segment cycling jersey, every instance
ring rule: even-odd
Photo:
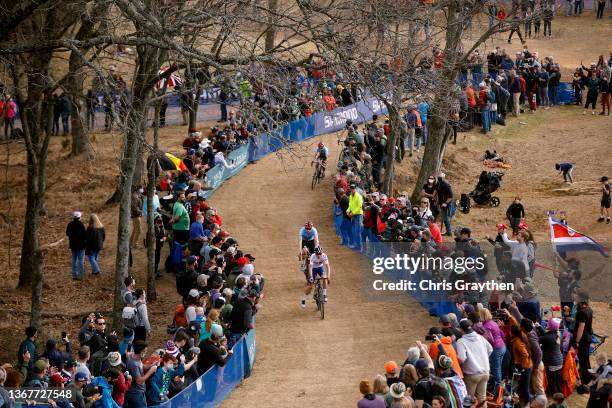
[[[322,254],[319,256],[316,254],[312,254],[310,257],[310,264],[312,265],[313,271],[316,269],[320,269],[324,268],[324,265],[328,263],[328,258],[326,254]]]
[[[304,227],[302,227],[299,232],[300,239],[303,241],[313,241],[318,234],[316,228],[312,227],[309,231]]]
[[[319,146],[316,151],[317,157],[318,157],[322,159],[327,159],[327,158],[329,155],[329,149],[325,146],[321,148]]]

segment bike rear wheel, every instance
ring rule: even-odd
[[[320,290],[319,295],[319,300],[320,308],[319,308],[321,319],[323,320],[325,316],[325,305],[324,298],[322,294],[322,290]]]

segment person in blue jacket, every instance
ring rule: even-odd
[[[562,163],[556,163],[555,166],[556,170],[558,170],[560,175],[561,174],[562,174],[565,182],[568,183],[568,181],[571,185],[573,183],[572,172],[574,168],[574,164],[566,162]]]
[[[94,402],[91,408],[122,408],[112,398],[113,384],[120,378],[120,371],[115,368],[111,368],[104,373],[104,376],[101,376],[94,378],[91,384],[98,387],[101,397]]]
[[[186,367],[184,363],[185,359],[184,355],[180,355],[180,361],[177,369],[175,366],[177,362],[177,358],[169,353],[165,353],[162,358],[160,369],[157,370],[151,379],[146,395],[147,397],[148,405],[158,405],[168,400],[168,394],[172,380],[178,376],[180,377],[184,375],[185,370],[191,368],[196,359],[192,360]]]

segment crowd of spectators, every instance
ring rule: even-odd
[[[133,276],[126,277],[122,294],[122,330],[118,333],[107,329],[107,317],[97,312],[84,317],[78,335],[79,347],[74,347],[69,335],[63,332],[60,340],[49,338],[41,351],[38,339],[39,329],[35,327],[25,328],[26,337],[16,350],[17,362],[4,364],[0,370],[0,395],[9,408],[14,406],[6,396],[4,387],[71,388],[77,397],[73,402],[61,398],[48,402],[55,407],[117,407],[138,408],[160,404],[176,395],[215,365],[224,366],[232,356],[234,345],[254,327],[254,317],[258,309],[264,284],[263,276],[255,270],[254,257],[240,248],[237,240],[224,228],[222,219],[205,199],[203,187],[205,173],[210,166],[224,161],[228,151],[240,144],[236,123],[229,123],[224,131],[213,131],[208,139],[195,130],[183,143],[187,154],[182,161],[185,169],[160,173],[153,203],[155,226],[156,268],[158,272],[162,246],[169,245],[169,255],[165,262],[165,271],[176,275],[176,291],[181,299],[172,313],[172,322],[166,329],[168,340],[152,345],[148,338],[154,329],[149,319],[149,305],[145,291],[138,286]],[[101,273],[97,263],[101,246],[92,252],[92,241],[100,242],[99,221],[94,214],[88,230],[81,222],[81,212],[75,212],[67,230],[73,257],[73,277],[81,280],[84,276],[83,255],[87,252],[91,262],[93,276]],[[138,244],[141,219],[147,208],[145,190],[135,187],[132,209],[132,236],[130,242],[130,258],[144,256]],[[156,191],[165,193],[160,198]]]
[[[573,304],[577,311],[574,316],[558,318],[549,309],[543,321],[521,313],[520,304],[513,300],[485,305],[478,303],[463,303],[458,305],[459,315],[451,313],[440,316],[439,325],[430,328],[424,339],[408,349],[402,364],[390,360],[384,364],[384,373],[376,375],[373,381],[365,380],[360,383],[360,391],[363,397],[356,405],[361,408],[436,407],[462,406],[466,408],[486,406],[483,402],[488,401],[496,406],[523,408],[565,407],[563,400],[573,393],[577,383],[579,393],[590,393],[587,407],[607,407],[608,399],[612,392],[612,363],[603,351],[596,354],[596,366],[592,368],[581,360],[578,374],[574,357],[581,347],[590,343],[592,315],[587,292],[577,291]]]

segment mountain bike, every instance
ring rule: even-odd
[[[325,315],[325,304],[322,286],[320,280],[326,278],[316,278],[315,282],[314,295],[314,299],[316,303],[317,307],[317,309],[320,313],[321,317],[321,319],[324,319]]]
[[[321,161],[321,159],[317,159],[316,162],[315,168],[312,179],[311,188],[314,189],[317,183],[319,183],[324,177],[324,169],[325,169]]]

